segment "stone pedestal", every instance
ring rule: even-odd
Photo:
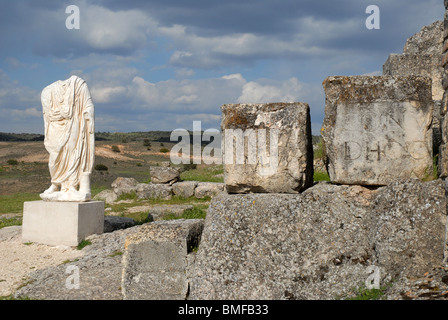
[[[33,201],[24,203],[22,230],[22,242],[35,242],[50,245],[59,245],[76,246],[85,238],[90,235],[103,233],[104,225],[104,201],[78,202],[59,202]]]

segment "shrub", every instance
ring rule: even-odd
[[[189,163],[187,164],[183,164],[182,166],[182,170],[183,172],[191,170],[193,170],[197,169],[197,164],[193,163]]]
[[[96,164],[94,168],[96,169],[94,170],[101,171],[107,171],[108,169],[108,167],[106,165],[102,164]]]
[[[139,162],[135,164],[137,165],[135,166],[141,167],[143,165]]]
[[[78,250],[82,250],[85,247],[92,244],[91,241],[87,240],[83,240],[78,244],[77,248]]]
[[[118,146],[116,145],[112,145],[112,151],[119,153],[121,152]]]
[[[7,159],[7,164],[10,165],[18,165],[18,161],[15,159],[9,159],[8,161]]]
[[[149,139],[144,139],[143,144],[143,146],[150,147],[151,147],[151,143]]]
[[[169,149],[165,148],[161,148],[159,151],[163,153],[166,153],[170,151]]]

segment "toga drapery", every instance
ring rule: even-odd
[[[61,185],[61,191],[66,191],[70,188],[76,188],[80,183],[83,174],[90,174],[92,170],[94,159],[94,107],[89,90],[84,80],[76,76],[72,76],[68,79],[63,81],[57,81],[45,88],[42,92],[41,98],[43,107],[43,114],[45,126],[45,139],[44,143],[46,148],[49,153],[49,168],[52,185]]]

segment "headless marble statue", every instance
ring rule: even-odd
[[[84,80],[76,76],[72,76],[68,79],[63,81],[56,81],[42,90],[41,98],[43,107],[43,115],[45,127],[45,147],[49,154],[49,169],[51,177],[51,186],[39,196],[46,201],[87,201],[91,200],[90,183],[90,175],[92,171],[94,159],[94,107],[88,87]]]

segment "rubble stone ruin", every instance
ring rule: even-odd
[[[433,123],[432,122],[433,136],[433,151],[434,155],[438,155],[442,139],[441,125],[443,117],[441,111],[441,107],[444,90],[442,83],[443,69],[441,62],[442,60],[443,38],[443,21],[437,21],[428,26],[424,26],[421,30],[406,41],[402,54],[390,54],[383,66],[383,75],[396,76],[420,75],[429,77],[432,81],[432,98],[434,102]]]
[[[313,157],[309,104],[299,102],[289,103],[228,104],[222,106],[222,138],[224,173],[224,185],[178,182],[178,174],[167,169],[152,170],[157,183],[145,184],[121,179],[114,182],[114,195],[134,189],[140,198],[171,198],[172,194],[201,197],[206,194],[213,196],[205,219],[149,223],[126,237],[121,278],[122,297],[127,299],[338,299],[350,294],[364,283],[373,267],[378,270],[379,286],[394,285],[402,279],[414,278],[429,270],[446,264],[448,259],[447,188],[446,182],[433,176],[435,157],[437,153],[440,178],[448,177],[448,0],[445,0],[445,20],[426,27],[407,41],[402,54],[392,54],[384,64],[382,76],[330,76],[322,82],[326,95],[325,116],[321,132],[325,145],[330,182],[313,183]],[[155,187],[164,186],[166,193],[156,195]]]
[[[221,106],[222,114],[222,122],[221,122],[224,171],[224,178],[227,191],[231,193],[265,192],[272,193],[296,193],[304,190],[313,184],[313,154],[311,136],[311,123],[308,103],[268,103],[266,104],[229,104]]]

